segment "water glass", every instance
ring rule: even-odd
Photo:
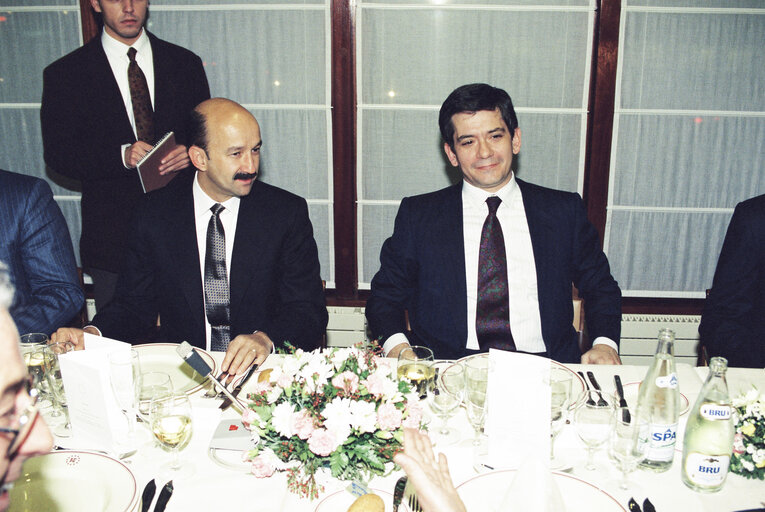
[[[147,372],[141,374],[140,381],[140,388],[138,410],[143,419],[149,414],[150,401],[156,396],[166,394],[173,391],[172,383],[169,375],[162,372]]]
[[[465,391],[465,369],[461,364],[454,361],[433,362],[434,377],[432,384],[429,388],[427,394],[428,402],[431,408],[441,419],[441,426],[435,435],[436,441],[442,444],[450,444],[459,440],[459,432],[447,425],[448,419],[456,410],[462,402]]]
[[[551,432],[550,453],[551,460],[555,460],[554,451],[554,447],[555,441],[558,435],[562,430],[566,423],[568,408],[571,402],[571,390],[573,378],[572,373],[568,370],[552,363],[550,370],[549,378],[548,382],[550,387],[551,399]]]
[[[138,399],[141,389],[141,376],[138,352],[133,349],[128,350],[119,350],[108,354],[111,388],[117,403],[125,417],[127,428],[126,436],[117,443],[120,449],[120,458],[124,459],[137,452],[137,447],[135,426],[138,409]]]
[[[623,475],[618,487],[626,491],[629,487],[629,475],[645,457],[645,451],[647,444],[639,441],[640,428],[635,416],[635,411],[630,411],[629,407],[618,407],[614,409],[613,426],[610,439],[610,453]]]
[[[606,404],[600,405],[596,403],[587,403],[586,396],[579,400],[579,404],[574,413],[574,422],[576,431],[579,437],[587,448],[587,461],[585,466],[587,470],[595,470],[594,455],[598,448],[605,444],[608,440],[611,432],[611,427],[613,420],[613,398],[604,392],[602,396]]]

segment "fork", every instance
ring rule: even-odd
[[[578,375],[579,374],[583,381],[585,385],[587,393],[587,397],[586,404],[591,406],[595,406],[596,404],[591,395],[592,392],[589,385],[588,381],[582,371],[577,371]]]
[[[217,398],[219,395],[222,396],[222,393],[217,390],[215,384],[210,380],[210,389],[202,396],[205,398]],[[223,383],[228,376],[228,372],[221,372],[217,377],[218,380]]]
[[[408,479],[404,490],[404,494],[407,498],[406,499],[407,505],[410,511],[411,512],[423,512],[420,506],[413,487]]]
[[[593,372],[589,371],[586,373],[590,380],[593,387],[596,391],[596,396],[598,397],[597,406],[600,407],[606,407],[610,404],[604,400],[602,395],[600,386],[595,378]]]

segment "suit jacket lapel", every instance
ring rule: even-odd
[[[251,280],[252,272],[261,256],[263,248],[268,246],[269,233],[261,227],[273,224],[265,218],[270,214],[258,198],[260,194],[260,189],[256,180],[250,194],[241,198],[237,220],[237,224],[229,276],[230,288],[230,307],[232,322],[241,303]],[[258,228],[253,228],[253,223],[257,219]]]
[[[463,211],[462,200],[462,181],[449,189],[447,199],[444,203],[440,216],[443,220],[440,225],[441,229],[438,237],[443,241],[444,267],[444,293],[453,298],[453,309],[450,313],[455,332],[460,332],[460,340],[465,340],[467,336],[467,298],[464,241]]]
[[[112,128],[121,140],[135,142],[135,137],[120,90],[98,35],[94,40],[88,43],[90,55],[85,62],[91,77],[82,81],[87,84],[93,84],[89,94],[93,105],[93,110],[99,112],[103,119],[113,119],[117,121]]]

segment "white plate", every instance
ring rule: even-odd
[[[125,512],[133,510],[139,500],[137,484],[134,475],[123,463],[105,455],[76,451],[55,451],[26,461],[21,476],[10,493],[10,512],[37,512],[44,511],[71,512]]]
[[[625,508],[612,496],[595,486],[570,474],[552,472],[553,478],[565,502],[567,512],[626,512]],[[488,512],[496,510],[515,476],[516,470],[498,470],[479,475],[463,483],[457,487],[458,492],[465,503],[467,510],[479,510]]]
[[[187,394],[193,393],[204,387],[208,379],[203,377],[191,368],[177,353],[178,344],[164,343],[136,345],[132,347],[138,351],[140,364],[142,373],[151,372],[161,372],[169,375],[175,391],[180,391]],[[207,352],[198,348],[194,348],[212,369],[214,375],[218,369],[213,357]]]
[[[626,384],[623,386],[624,392],[624,397],[627,403],[630,408],[636,408],[639,390],[640,382],[632,382]],[[689,399],[682,393],[679,394],[679,406],[680,410],[679,415],[686,414],[689,410]]]
[[[569,409],[573,409],[576,404],[574,399],[579,396],[585,389],[585,385],[583,379],[574,371],[567,367],[563,364],[550,359],[550,362],[553,367],[560,367],[572,374],[571,404]],[[456,361],[464,364],[468,359],[479,357],[489,357],[489,353],[479,353],[461,358]]]
[[[315,512],[343,512],[347,511],[357,498],[345,490],[341,490],[327,496],[317,505]],[[392,505],[393,498],[392,494],[388,492],[370,488],[369,491],[381,497],[385,505],[385,512],[393,512]],[[406,507],[401,505],[398,512],[405,512]]]

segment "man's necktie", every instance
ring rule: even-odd
[[[224,208],[219,202],[211,207],[212,215],[208,224],[204,270],[204,282],[205,310],[207,318],[211,326],[211,350],[216,351],[225,351],[230,340],[230,296],[226,265],[225,234],[219,215]]]
[[[137,139],[145,142],[152,143],[154,138],[153,129],[153,112],[150,94],[145,76],[135,59],[137,51],[131,46],[128,51],[128,55],[130,62],[128,68],[128,79],[132,105],[137,135]]]
[[[483,225],[480,242],[478,277],[478,292],[476,322],[476,329],[480,350],[486,350],[493,348],[516,351],[509,323],[509,304],[507,266],[503,233],[496,213],[501,201],[500,197],[492,196],[487,199],[489,213]]]

